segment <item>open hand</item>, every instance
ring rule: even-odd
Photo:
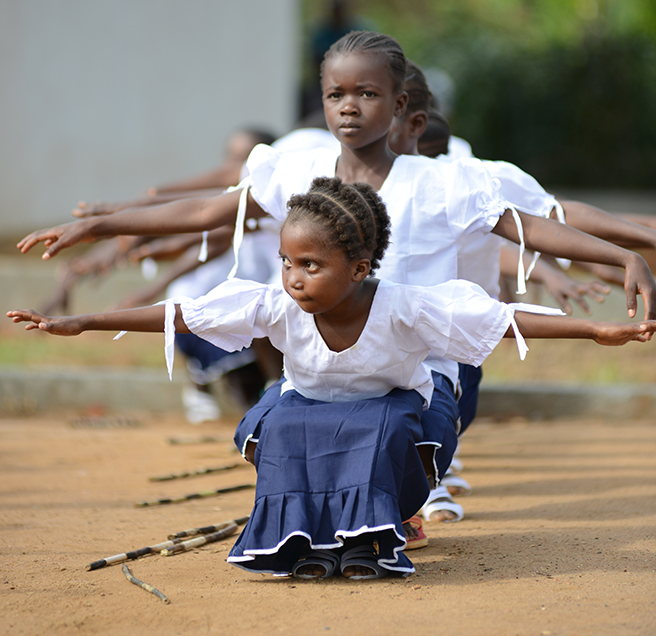
[[[17,244],[18,249],[23,253],[27,252],[38,243],[43,242],[47,250],[42,256],[43,260],[47,260],[54,256],[62,250],[81,242],[88,242],[93,241],[95,237],[91,235],[90,227],[87,221],[81,220],[47,229],[35,231],[24,238]]]
[[[544,283],[545,287],[558,303],[563,311],[570,316],[572,312],[572,306],[570,301],[576,302],[588,316],[592,313],[588,304],[585,299],[586,295],[598,303],[603,303],[606,295],[610,294],[610,287],[599,281],[584,282],[576,280],[561,272],[554,271],[556,275],[549,277],[544,276]]]
[[[646,342],[656,330],[656,319],[634,324],[630,323],[625,323],[603,322],[595,323],[596,329],[594,340],[599,344],[607,346],[621,346],[631,341]]]
[[[12,310],[6,314],[14,323],[27,322],[25,329],[30,330],[38,329],[54,335],[71,336],[78,335],[83,331],[76,317],[50,317],[31,310]]]

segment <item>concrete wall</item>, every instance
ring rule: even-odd
[[[135,195],[149,186],[209,169],[219,162],[229,132],[242,125],[256,125],[286,133],[296,118],[296,95],[299,61],[298,0],[92,0],[1,0],[0,7],[0,237],[7,238],[67,219],[78,200],[115,200]]]

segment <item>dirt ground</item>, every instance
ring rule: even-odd
[[[240,462],[230,440],[235,421],[192,427],[180,418],[139,417],[134,420],[77,420],[71,415],[0,420],[0,549],[2,568],[0,583],[0,633],[13,635],[238,634],[451,634],[520,635],[656,634],[656,423],[648,422],[559,421],[555,422],[478,422],[467,433],[461,454],[474,494],[461,500],[467,515],[461,523],[426,525],[429,547],[410,553],[418,572],[409,578],[354,582],[341,578],[312,582],[250,574],[225,563],[233,539],[169,557],[151,555],[128,563],[133,574],[167,594],[169,605],[126,581],[120,564],[86,572],[86,563],[166,540],[168,533],[217,523],[249,514],[254,491],[249,490],[168,505],[135,508],[134,503],[254,482],[255,472],[247,466],[216,474],[164,482],[149,481],[154,476]]]

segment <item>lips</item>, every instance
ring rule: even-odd
[[[341,124],[340,123],[339,129],[346,132],[351,131],[359,130],[361,126],[353,122],[345,122]]]

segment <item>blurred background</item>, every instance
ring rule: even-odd
[[[427,71],[444,113],[450,121],[455,134],[469,140],[478,158],[501,159],[517,164],[547,186],[655,189],[656,149],[656,3],[652,0],[360,0],[350,4],[351,23],[391,34],[401,42],[407,56]],[[307,50],[320,39],[317,25],[326,24],[325,7],[315,0],[302,0]],[[303,55],[305,80],[312,84],[311,56]]]
[[[0,233],[11,240],[36,227],[64,220],[78,200],[110,200],[131,196],[153,184],[200,171],[218,162],[230,133],[241,126],[258,126],[281,136],[318,105],[318,63],[330,43],[352,28],[376,29],[397,37],[409,57],[424,68],[456,135],[469,140],[477,157],[515,162],[549,188],[609,188],[637,191],[653,189],[656,164],[656,3],[651,0],[302,0],[195,0],[192,4],[169,0],[4,0],[0,5]]]
[[[38,307],[53,291],[64,256],[48,264],[40,261],[41,248],[20,257],[14,243],[28,232],[70,220],[78,201],[114,201],[132,198],[152,186],[204,172],[220,163],[232,133],[247,126],[282,136],[319,107],[318,72],[321,57],[333,42],[352,29],[374,29],[397,37],[409,57],[423,68],[455,135],[467,140],[478,158],[510,160],[537,178],[550,191],[591,203],[613,212],[656,212],[656,2],[650,0],[215,0],[1,0],[0,7],[0,293],[3,311],[22,306]],[[512,346],[486,364],[491,378],[545,381],[653,382],[653,357],[648,347],[628,347],[601,355],[594,346],[535,344],[526,364],[518,366]],[[90,334],[73,342],[28,335],[8,322],[0,327],[0,366],[83,365],[154,367],[163,375],[161,338],[138,336],[138,346],[118,346],[105,334]],[[105,309],[145,283],[137,267],[82,281],[69,310],[74,313]],[[624,294],[618,287],[603,308],[595,307],[595,318],[626,319]],[[15,413],[28,408],[2,406],[19,388],[0,383],[0,407]],[[550,303],[547,297],[531,297],[528,301]]]

